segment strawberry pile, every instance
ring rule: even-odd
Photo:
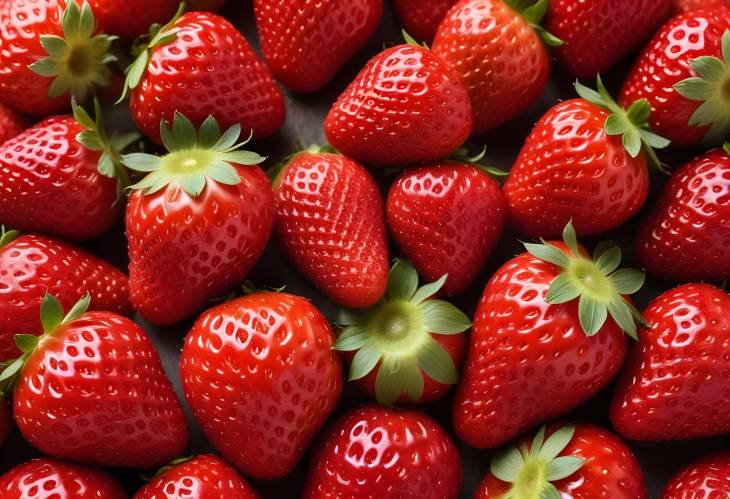
[[[258,0],[243,5],[216,0],[0,0],[0,498],[162,498],[457,499],[730,498],[730,296],[722,287],[730,278],[730,4],[725,0]],[[403,43],[394,35],[397,21],[403,25]],[[251,33],[238,31],[250,16]]]

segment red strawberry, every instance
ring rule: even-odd
[[[462,75],[471,99],[474,115],[473,134],[480,134],[511,120],[537,101],[546,86],[550,70],[549,54],[543,44],[543,40],[553,46],[562,43],[541,29],[539,25],[548,3],[542,0],[538,4],[521,11],[516,0],[462,0],[449,11],[439,26],[433,45],[433,54],[451,65]]]
[[[640,224],[635,241],[635,254],[639,263],[648,273],[665,279],[686,281],[699,280],[721,281],[730,279],[730,224],[730,145],[727,152],[718,149],[707,153],[695,159],[674,172],[665,186],[662,195]]]
[[[152,1],[138,0],[88,0],[101,27],[107,33],[119,36],[127,40],[131,40],[140,35],[147,33],[150,26],[156,23],[164,23],[173,16],[179,3],[177,0],[156,0]]]
[[[717,145],[730,136],[730,7],[719,7],[715,9],[692,12],[674,17],[658,31],[635,64],[624,84],[619,101],[624,104],[643,98],[648,100],[653,109],[649,122],[654,130],[672,141],[675,145],[692,146],[703,141],[711,145]]]
[[[709,456],[694,462],[672,478],[663,492],[662,499],[722,499],[730,496],[730,452],[724,452]]]
[[[88,293],[64,316],[60,303],[50,295],[46,295],[40,309],[44,332],[40,338],[26,334],[16,335],[15,340],[23,355],[7,367],[0,376],[0,381],[14,386],[14,418],[25,439],[47,455],[99,465],[143,468],[156,467],[168,462],[184,450],[188,439],[187,422],[155,349],[143,330],[132,321],[111,312],[85,312],[90,302]]]
[[[619,439],[604,429],[591,425],[565,426],[559,428],[553,424],[547,431],[544,426],[532,440],[522,439],[518,445],[504,449],[492,459],[491,468],[479,487],[475,499],[496,499],[505,497],[526,498],[551,498],[592,499],[603,497],[614,499],[647,499],[647,493],[639,463],[625,444]]]
[[[413,38],[430,43],[435,35],[439,24],[449,9],[457,0],[392,0],[397,14],[404,28]]]
[[[555,54],[560,62],[570,73],[585,79],[592,78],[610,68],[617,62],[642,44],[667,17],[670,0],[550,0],[547,21],[547,29],[566,43],[555,50]]]
[[[456,499],[460,493],[461,469],[458,452],[447,434],[438,424],[425,414],[409,410],[386,409],[378,406],[367,406],[349,412],[330,427],[313,455],[302,499],[337,499],[347,497],[391,499]]]
[[[27,128],[24,123],[23,119],[13,111],[0,103],[0,144],[18,135]]]
[[[505,198],[498,183],[481,166],[450,161],[443,161],[407,170],[392,184],[387,199],[386,214],[389,230],[398,246],[425,279],[433,281],[448,273],[448,277],[440,293],[447,295],[455,295],[463,292],[481,271],[500,238],[507,209]]]
[[[39,319],[40,305],[45,294],[50,293],[57,297],[63,307],[69,308],[87,292],[91,294],[93,309],[111,311],[126,315],[131,313],[126,275],[111,265],[76,247],[58,240],[39,235],[21,235],[16,231],[0,232],[0,362],[20,355],[14,341],[14,335],[18,333],[41,334],[42,325]]]
[[[237,124],[247,131],[252,129],[254,137],[258,139],[271,135],[283,125],[286,113],[283,95],[268,71],[240,32],[224,18],[210,12],[192,12],[181,14],[180,10],[166,26],[151,28],[149,44],[128,69],[123,97],[131,90],[130,105],[133,118],[144,134],[161,144],[160,125],[163,120],[171,121],[177,111],[200,126],[208,116],[213,116],[225,129]]]
[[[670,13],[674,15],[697,10],[710,9],[718,8],[724,6],[730,7],[730,0],[670,0]]]
[[[282,477],[290,472],[301,458],[311,440],[333,410],[341,392],[342,378],[340,360],[332,349],[334,339],[332,330],[323,315],[307,299],[283,293],[260,292],[229,301],[211,309],[201,316],[188,334],[182,351],[180,371],[184,392],[196,419],[212,444],[230,463],[249,476],[269,479]]]
[[[372,58],[369,62],[333,105],[325,121],[325,133],[329,142],[345,155],[365,164],[381,167],[436,160],[447,156],[461,146],[472,130],[472,109],[461,77],[455,70],[440,61],[428,50],[417,45],[405,44],[389,48]]]
[[[4,446],[13,428],[13,422],[11,410],[9,404],[4,397],[0,397],[0,449]]]
[[[520,233],[534,237],[556,237],[568,221],[572,220],[578,235],[592,235],[618,227],[635,214],[643,204],[647,196],[649,184],[647,157],[653,164],[659,165],[652,149],[668,146],[668,141],[652,133],[645,124],[651,109],[645,99],[637,101],[626,110],[619,107],[610,97],[599,79],[596,92],[576,82],[576,90],[583,99],[571,99],[553,106],[537,123],[528,137],[504,186],[512,223]]]
[[[371,306],[383,296],[386,287],[388,268],[388,252],[382,199],[377,185],[367,171],[356,162],[339,155],[322,153],[312,150],[296,154],[279,174],[273,184],[277,210],[276,227],[281,246],[300,271],[336,303],[342,306],[357,308]]]
[[[382,13],[382,0],[292,0],[285,2],[278,0],[254,0],[254,12],[263,54],[274,76],[290,89],[299,92],[309,92],[318,90],[328,82],[345,62],[363,46],[376,30]]]
[[[165,122],[162,127],[163,142],[169,153],[161,157],[138,153],[125,156],[124,161],[129,168],[150,173],[136,185],[127,205],[126,224],[130,263],[130,293],[133,306],[153,324],[169,324],[188,318],[196,313],[212,299],[224,295],[241,283],[266,246],[274,222],[275,206],[268,180],[262,170],[255,165],[265,160],[256,153],[239,150],[246,142],[237,144],[241,127],[236,124],[221,135],[216,119],[209,117],[197,133],[192,122],[177,113],[171,128]]]
[[[611,406],[611,422],[622,436],[635,440],[683,440],[730,433],[730,358],[727,353],[730,342],[730,296],[722,290],[703,284],[688,284],[663,293],[647,307],[643,315],[651,327],[640,331],[638,344],[633,349],[617,386]]]
[[[109,475],[103,471],[81,465],[48,458],[42,458],[29,461],[15,467],[0,477],[0,495],[5,499],[28,499],[32,498],[65,499],[125,499],[127,495],[118,483]]]
[[[456,433],[469,445],[482,448],[499,446],[540,422],[566,413],[599,392],[617,373],[625,357],[626,343],[624,332],[635,337],[636,323],[641,317],[624,296],[636,292],[643,284],[644,274],[632,269],[616,270],[622,257],[619,247],[597,247],[592,261],[577,243],[575,233],[570,223],[564,230],[564,243],[525,244],[528,251],[505,263],[487,284],[476,312],[466,364],[456,395],[453,417]]]

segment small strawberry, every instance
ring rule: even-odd
[[[424,41],[429,43],[433,40],[440,22],[444,17],[449,9],[458,0],[393,0],[393,5],[405,31],[409,33],[414,39]]]
[[[195,418],[214,447],[235,467],[249,476],[269,479],[282,477],[290,472],[301,458],[311,440],[333,410],[341,392],[342,376],[340,360],[332,348],[334,341],[332,329],[322,314],[307,299],[284,293],[258,292],[218,305],[201,315],[187,335],[180,362],[180,373],[185,394]]]
[[[721,290],[705,284],[687,284],[668,291],[656,298],[645,310],[644,316],[650,326],[640,331],[639,340],[632,352],[617,385],[611,407],[611,421],[620,434],[633,440],[683,440],[730,433],[730,357],[726,354],[730,340],[730,296]]]
[[[6,141],[18,135],[27,128],[22,118],[9,108],[1,104],[0,105],[0,145]]]
[[[571,99],[555,105],[538,121],[525,142],[504,186],[512,223],[520,233],[534,237],[556,237],[568,221],[572,220],[578,235],[593,235],[618,227],[634,215],[642,206],[647,196],[649,185],[648,159],[653,165],[660,166],[653,149],[668,146],[668,141],[650,131],[646,124],[651,108],[645,99],[636,100],[627,110],[617,106],[598,77],[598,93],[576,82],[576,90],[583,99]]]
[[[461,77],[456,71],[438,59],[427,49],[410,40],[408,44],[394,46],[373,57],[332,106],[325,120],[325,133],[329,142],[345,155],[367,165],[382,167],[442,159],[460,147],[468,137],[472,128],[472,108]]]
[[[274,222],[275,204],[268,180],[262,170],[256,166],[265,159],[257,154],[239,149],[248,141],[239,144],[240,125],[234,125],[222,135],[215,119],[209,117],[197,131],[188,119],[177,113],[171,127],[165,121],[161,125],[161,136],[168,153],[161,157],[138,153],[124,156],[123,161],[131,169],[149,173],[141,181],[129,188],[134,190],[127,205],[126,224],[130,264],[130,293],[133,306],[153,324],[170,324],[188,318],[196,313],[212,299],[224,295],[241,283],[266,246]]]
[[[679,14],[698,10],[711,9],[715,9],[723,6],[730,7],[730,0],[670,0],[670,12],[672,16]]]
[[[703,458],[692,463],[672,478],[665,488],[661,499],[721,499],[730,497],[730,452],[722,452]]]
[[[376,30],[381,17],[383,0],[291,0],[284,2],[277,0],[254,0],[254,12],[263,55],[274,76],[286,86],[297,92],[313,92],[324,86],[335,74],[368,40]]]
[[[152,1],[140,0],[88,0],[101,28],[107,33],[119,36],[126,40],[132,40],[136,37],[147,33],[150,26],[156,23],[164,23],[173,16],[179,4],[178,0],[156,0]]]
[[[590,398],[603,388],[620,369],[626,354],[626,334],[636,337],[636,321],[644,321],[625,296],[636,292],[643,284],[644,274],[632,269],[617,269],[621,259],[621,249],[601,245],[594,253],[592,261],[578,244],[572,225],[568,224],[564,231],[564,243],[525,244],[527,251],[504,264],[487,284],[476,312],[466,364],[456,395],[453,417],[456,433],[469,445],[481,448],[499,446],[542,421],[562,415]]]
[[[379,406],[367,406],[351,411],[334,423],[326,432],[312,458],[302,499],[338,499],[348,497],[390,499],[456,499],[459,495],[461,476],[461,466],[457,450],[447,434],[437,423],[425,414],[410,410],[387,409]]]
[[[337,154],[319,153],[314,147],[309,150],[296,154],[284,167],[273,183],[276,206],[276,228],[281,246],[295,266],[333,301],[339,305],[354,308],[370,307],[382,297],[386,288],[388,268],[388,251],[382,198],[377,185],[366,169],[354,161]]]

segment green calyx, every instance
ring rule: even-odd
[[[560,267],[562,271],[550,284],[546,299],[549,304],[562,304],[578,299],[579,321],[584,332],[589,336],[595,335],[603,325],[609,315],[622,330],[632,338],[637,339],[637,322],[646,326],[646,322],[636,308],[623,297],[633,294],[643,286],[646,274],[635,269],[618,269],[622,256],[621,250],[618,246],[598,245],[591,260],[581,254],[572,222],[568,222],[563,232],[563,240],[570,252],[564,250],[544,241],[540,244],[524,243],[526,250],[535,257]]]
[[[545,427],[541,428],[535,436],[530,446],[508,447],[499,451],[492,460],[490,466],[491,473],[498,479],[511,484],[510,489],[501,499],[560,499],[561,495],[552,482],[567,478],[583,466],[585,459],[579,456],[559,456],[572,440],[575,430],[574,426],[567,426],[561,428],[553,433],[545,441]]]
[[[538,34],[544,43],[551,47],[556,47],[564,44],[564,41],[548,32],[541,24],[549,8],[549,0],[505,0],[508,5],[514,10],[518,12],[525,20]]]
[[[446,301],[430,298],[438,292],[446,281],[446,274],[435,282],[418,287],[418,275],[413,265],[406,261],[398,259],[391,268],[386,295],[378,304],[367,310],[343,311],[340,323],[345,326],[335,345],[337,351],[356,351],[350,367],[349,380],[362,379],[380,364],[375,381],[376,400],[383,405],[393,405],[403,393],[412,401],[417,402],[422,398],[424,384],[423,373],[441,384],[456,384],[458,376],[453,360],[432,335],[449,335],[462,333],[472,325],[465,314]]]
[[[719,144],[730,136],[730,29],[726,29],[721,40],[722,59],[710,56],[702,56],[690,61],[692,68],[699,76],[688,78],[678,83],[674,87],[679,94],[688,99],[703,102],[692,115],[688,123],[691,126],[703,127],[708,126],[710,127],[704,138],[705,145],[712,146]]]
[[[4,225],[0,225],[0,248],[8,244],[20,236],[20,232],[16,230],[6,230],[6,227]]]
[[[90,5],[85,0],[80,8],[75,1],[68,1],[61,19],[63,37],[52,35],[41,35],[40,42],[48,56],[28,65],[29,69],[40,76],[53,78],[48,93],[49,97],[56,98],[69,92],[78,99],[84,99],[95,86],[108,86],[111,72],[106,64],[116,61],[116,57],[109,52],[112,43],[117,37],[104,34],[93,35],[95,28],[95,19]]]
[[[401,31],[403,38],[407,45],[416,46],[427,50],[431,50],[427,43],[423,42],[419,42],[414,38],[403,28]]]
[[[632,158],[636,158],[642,150],[646,153],[652,166],[664,173],[668,173],[666,166],[661,163],[656,155],[654,149],[662,149],[669,145],[670,141],[652,132],[648,124],[648,120],[651,113],[651,105],[647,99],[639,99],[625,110],[615,102],[606,89],[599,75],[597,75],[597,91],[589,88],[576,81],[575,86],[577,92],[581,98],[611,113],[605,121],[605,132],[609,135],[621,135],[623,146]]]
[[[240,176],[233,165],[256,165],[266,160],[255,152],[240,150],[250,139],[251,135],[243,142],[238,142],[241,132],[241,126],[236,124],[222,134],[217,121],[211,115],[204,121],[199,130],[185,117],[181,113],[176,113],[171,127],[165,120],[161,124],[161,134],[162,142],[169,152],[162,157],[143,153],[134,153],[122,156],[122,162],[126,167],[136,171],[149,173],[141,181],[128,188],[141,190],[146,194],[152,194],[169,185],[177,185],[194,198],[202,193],[208,180],[212,180],[227,185],[237,185],[240,181]]]

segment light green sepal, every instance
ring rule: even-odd
[[[730,155],[730,142],[726,142],[723,144],[723,148],[726,153],[726,154]]]
[[[544,43],[550,47],[556,47],[564,44],[564,41],[547,31],[542,25],[542,21],[548,10],[549,6],[549,0],[506,0],[506,3],[521,15],[525,20],[538,34]]]
[[[7,230],[4,225],[0,225],[0,248],[8,244],[14,240],[22,234],[18,230]]]

